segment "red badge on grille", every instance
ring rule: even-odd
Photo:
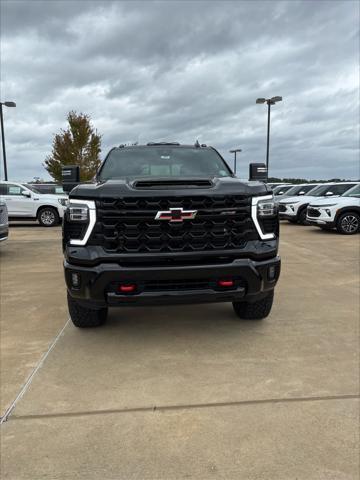
[[[197,210],[184,210],[181,208],[171,208],[167,211],[158,211],[155,217],[155,220],[166,220],[170,222],[182,222],[185,220],[189,220],[194,219],[197,213]]]

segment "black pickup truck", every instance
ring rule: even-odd
[[[235,176],[216,149],[203,145],[181,145],[177,143],[150,143],[146,145],[122,146],[111,149],[98,172],[94,183],[80,184],[71,190],[63,225],[64,265],[70,315],[76,327],[96,327],[106,322],[108,307],[180,304],[215,302],[231,302],[237,317],[244,319],[260,319],[269,315],[273,302],[274,288],[280,273],[280,259],[278,255],[279,225],[277,207],[273,200],[270,188],[260,181],[243,182]]]

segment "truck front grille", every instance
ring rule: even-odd
[[[193,196],[191,197],[156,197],[117,199],[105,199],[97,202],[97,221],[90,240],[92,244],[101,245],[107,252],[126,253],[153,253],[206,251],[238,249],[244,247],[248,240],[254,240],[258,238],[256,230],[251,217],[251,207],[249,197],[239,196]],[[154,219],[158,212],[180,207],[186,210],[198,210],[195,219],[180,222],[160,221]]]

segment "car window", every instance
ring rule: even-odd
[[[346,191],[347,192],[343,194],[343,197],[360,197],[360,185],[353,186],[350,190]]]
[[[288,190],[292,188],[291,184],[290,186],[279,186],[272,189],[274,195],[279,195],[279,192],[283,192],[284,193],[288,191]]]
[[[330,187],[328,191],[330,191],[335,195],[341,195],[354,186],[356,184],[337,184],[339,185],[334,185]]]
[[[8,185],[8,190],[7,195],[21,195],[21,192],[25,190],[25,189],[17,185],[9,184]]]
[[[6,195],[7,193],[7,185],[5,184],[0,184],[0,195]]]

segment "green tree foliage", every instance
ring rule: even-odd
[[[93,178],[101,162],[99,157],[101,150],[101,137],[92,126],[88,115],[71,111],[67,117],[69,125],[66,130],[62,130],[54,136],[51,155],[46,157],[44,166],[48,172],[56,181],[61,182],[62,178],[61,170],[63,166],[76,165],[80,166],[80,177],[81,181],[87,181]]]

